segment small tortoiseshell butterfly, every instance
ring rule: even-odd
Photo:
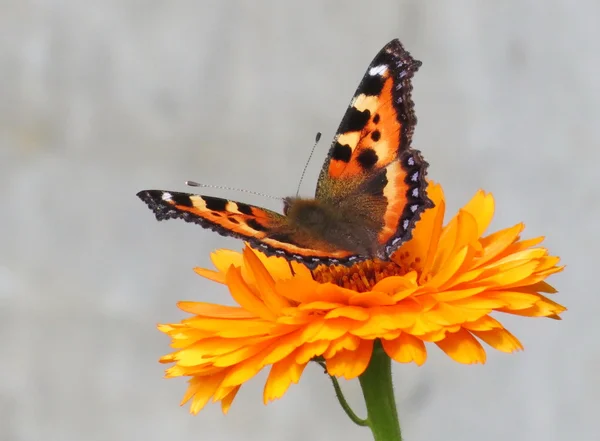
[[[427,196],[426,170],[428,165],[417,150],[411,148],[411,139],[417,121],[411,96],[411,79],[422,63],[413,59],[398,40],[393,40],[380,51],[369,66],[340,124],[318,179],[315,198],[288,197],[284,199],[283,215],[264,208],[220,198],[171,191],[145,190],[137,194],[154,212],[158,220],[178,218],[195,223],[224,235],[243,239],[253,247],[269,255],[274,255],[301,262],[312,269],[321,264],[337,264],[348,265],[370,258],[388,260],[401,244],[410,239],[412,231],[422,212],[434,204]]]

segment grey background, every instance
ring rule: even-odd
[[[395,365],[398,401],[406,440],[597,440],[600,386],[597,272],[599,145],[600,4],[596,1],[348,2],[134,1],[4,0],[0,2],[0,183],[4,198],[0,220],[0,433],[1,441],[139,440],[288,440],[371,439],[367,430],[354,427],[339,409],[327,378],[313,365],[284,398],[265,407],[261,403],[265,372],[243,387],[227,417],[221,415],[219,405],[210,405],[195,418],[177,405],[186,387],[184,379],[166,380],[156,358],[169,351],[168,338],[155,330],[155,323],[180,320],[175,304],[180,298],[229,303],[226,290],[200,279],[190,268],[210,265],[208,251],[220,247],[240,248],[240,243],[180,222],[157,223],[134,194],[145,187],[185,191],[184,179],[244,188],[277,196],[293,195],[316,132],[324,132],[303,184],[303,195],[311,194],[331,137],[369,61],[386,42],[397,36],[423,65],[413,83],[419,122],[414,141],[431,164],[430,177],[444,184],[451,214],[480,188],[493,192],[498,202],[494,229],[525,221],[527,236],[547,235],[546,245],[570,267],[550,280],[561,292],[556,298],[570,308],[562,321],[508,317],[501,319],[526,345],[523,353],[508,355],[490,350],[486,366],[458,366],[433,346],[426,366]],[[240,193],[209,189],[210,193],[280,209],[278,201]],[[359,388],[353,382],[345,385],[351,401],[362,412]]]

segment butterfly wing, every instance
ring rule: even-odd
[[[422,63],[413,59],[398,40],[393,40],[380,51],[369,66],[340,124],[319,177],[316,192],[316,198],[350,211],[366,218],[375,216],[381,220],[378,230],[377,239],[385,255],[389,256],[404,242],[410,239],[413,227],[424,210],[434,205],[426,194],[427,183],[425,178],[427,166],[419,151],[411,148],[412,135],[417,121],[411,96],[412,87],[411,79]]]
[[[222,235],[239,238],[248,242],[252,247],[260,250],[268,255],[275,255],[302,262],[311,269],[324,261],[346,264],[358,259],[352,252],[328,248],[325,244],[315,244],[309,232],[293,227],[286,216],[264,208],[220,198],[171,191],[153,190],[143,190],[136,195],[152,209],[158,221],[168,219],[179,218],[212,230]]]

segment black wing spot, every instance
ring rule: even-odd
[[[267,228],[254,219],[250,219],[246,221],[248,226],[255,230],[260,232],[264,232],[268,231],[268,228]]]
[[[373,167],[377,162],[379,158],[374,150],[370,148],[362,150],[360,154],[358,155],[357,160],[363,169],[369,169]]]
[[[368,122],[370,118],[370,112],[367,108],[363,111],[360,111],[354,107],[350,107],[347,112],[338,130],[339,133],[344,133],[348,132],[361,131],[365,127]]]
[[[378,124],[380,120],[380,115],[377,113],[376,113],[373,118],[373,120],[372,120],[374,124]]]
[[[240,202],[236,203],[238,211],[243,214],[248,215],[253,215],[252,208],[248,205],[244,203],[238,203]]]
[[[239,224],[239,222],[236,218],[229,216],[227,219],[231,222],[235,224]]]
[[[385,79],[379,75],[369,75],[365,77],[363,84],[358,88],[358,92],[370,96],[379,96],[383,88]]]
[[[188,194],[182,193],[171,193],[171,201],[172,201],[177,205],[188,207],[193,207],[193,203]]]
[[[332,159],[337,160],[347,163],[351,160],[352,150],[349,145],[343,145],[336,141],[332,151]]]
[[[379,141],[381,137],[381,132],[378,130],[376,130],[371,133],[371,139],[375,142]]]

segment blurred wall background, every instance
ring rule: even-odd
[[[0,440],[4,441],[139,440],[287,440],[370,439],[369,431],[355,428],[339,408],[326,376],[315,365],[307,369],[301,381],[278,402],[261,406],[264,372],[243,388],[226,418],[214,404],[194,417],[177,405],[186,387],[184,380],[166,380],[156,358],[169,351],[168,338],[155,330],[155,323],[181,319],[174,303],[182,298],[227,302],[226,291],[195,276],[192,266],[210,266],[208,251],[220,247],[241,248],[240,243],[182,222],[158,223],[134,194],[144,188],[185,190],[184,179],[244,188],[279,196],[293,195],[317,130],[325,133],[307,173],[302,192],[311,195],[330,140],[365,68],[379,49],[392,38],[399,37],[413,56],[424,63],[413,84],[419,122],[414,142],[430,163],[430,177],[444,184],[451,214],[480,188],[493,192],[498,203],[494,229],[525,221],[527,236],[547,235],[546,245],[569,266],[565,272],[549,280],[560,290],[557,300],[570,308],[562,321],[502,318],[527,347],[524,353],[510,355],[489,351],[486,366],[461,366],[432,346],[426,366],[394,366],[405,440],[456,439],[597,440],[600,385],[599,309],[596,276],[600,207],[596,190],[600,175],[600,82],[600,4],[596,1],[395,1],[369,2],[115,1],[3,0],[0,4],[0,183],[4,197],[0,219]],[[216,190],[209,193],[280,209],[278,202],[249,195]],[[358,385],[345,385],[350,398],[361,411]]]

